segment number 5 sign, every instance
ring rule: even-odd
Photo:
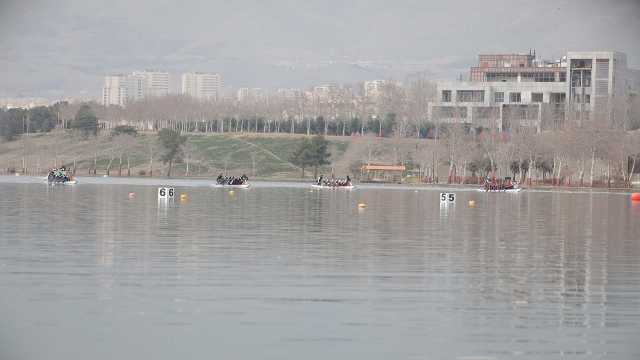
[[[440,193],[440,202],[442,203],[446,203],[444,202],[450,203],[455,202],[455,193]]]
[[[173,187],[159,187],[158,190],[158,199],[173,199],[175,194],[175,191]]]

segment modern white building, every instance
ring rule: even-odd
[[[610,121],[613,125],[623,120],[625,110],[624,106],[628,92],[636,89],[633,80],[633,70],[627,68],[627,62],[626,55],[619,52],[599,51],[597,52],[568,52],[567,57],[569,83],[567,83],[567,92],[569,112],[572,116],[572,120],[583,121],[591,119],[599,121]]]
[[[182,84],[181,91],[183,95],[188,95],[201,100],[216,100],[221,97],[222,83],[222,78],[220,74],[203,73],[197,72],[193,72],[191,73],[186,73],[182,74]]]
[[[459,122],[474,127],[483,127],[507,130],[517,127],[532,127],[538,130],[561,127],[565,121],[605,121],[612,125],[622,120],[623,115],[619,114],[630,91],[638,91],[633,71],[627,68],[626,55],[616,52],[570,52],[562,59],[551,62],[537,60],[534,53],[524,54],[479,55],[479,66],[471,68],[470,81],[442,81],[437,83],[438,98],[436,102],[429,105],[429,117],[434,122]]]

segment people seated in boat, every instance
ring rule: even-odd
[[[226,177],[221,176],[220,174],[216,180],[218,184],[223,185],[242,185],[246,184],[248,180],[248,176],[244,173],[243,175],[239,177],[232,176]]]
[[[47,178],[48,182],[66,182],[70,180],[69,176],[66,174],[66,170],[65,166],[60,168],[55,168],[49,172],[48,176]]]
[[[347,175],[346,179],[340,178],[335,178],[325,179],[323,175],[322,175],[316,180],[316,185],[331,187],[351,186],[352,184],[351,178]]]
[[[507,190],[508,189],[513,189],[514,187],[514,185],[511,179],[512,178],[508,178],[510,177],[506,178],[504,183],[503,185],[503,189]]]
[[[490,179],[488,176],[485,180],[484,189],[488,191],[497,190],[498,188],[498,183],[496,179],[494,178]]]

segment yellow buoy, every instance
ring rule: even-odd
[[[475,202],[474,200],[470,200],[468,203],[469,207],[475,207]]]
[[[131,199],[135,198],[135,194],[134,192],[130,192],[129,194],[128,192],[128,198]]]
[[[235,194],[234,190],[230,190],[229,193],[229,195],[234,195]]]
[[[180,199],[181,201],[185,201],[188,200],[188,195],[183,193],[183,194],[180,195]]]
[[[358,206],[360,208],[365,208],[366,206],[366,204],[364,203],[359,203]]]

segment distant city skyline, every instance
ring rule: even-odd
[[[421,71],[434,80],[455,78],[475,62],[477,53],[525,52],[534,48],[542,58],[555,58],[569,51],[598,50],[627,52],[629,66],[640,68],[640,49],[638,45],[640,1],[559,0],[552,3],[486,0],[482,1],[434,2],[399,1],[392,4],[379,0],[325,1],[221,1],[172,3],[160,1],[138,1],[112,0],[107,7],[97,1],[63,0],[57,2],[5,0],[0,5],[0,96],[61,98],[67,96],[100,98],[100,88],[96,86],[107,73],[125,73],[138,69],[156,68],[174,74],[195,71],[219,73],[232,88],[249,87],[272,88],[304,87],[326,82],[350,83],[374,79],[402,79],[409,74]],[[216,14],[217,21],[211,21],[211,14]]]

